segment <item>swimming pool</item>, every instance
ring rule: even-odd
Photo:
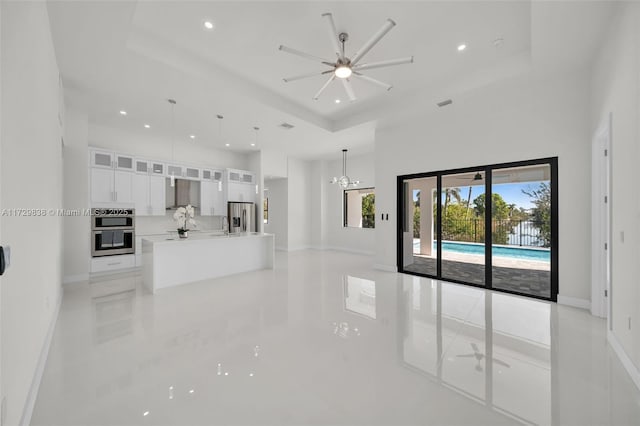
[[[542,249],[536,249],[520,247],[498,246],[494,246],[492,250],[492,255],[496,257],[503,257],[517,259],[550,262],[550,250]],[[447,251],[459,253],[484,255],[485,251],[484,245],[478,244],[458,242],[442,241],[442,247],[443,251]],[[414,248],[419,248],[419,240],[414,240]],[[436,242],[434,242],[434,251],[436,248]]]

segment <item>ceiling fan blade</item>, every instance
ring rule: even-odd
[[[351,60],[352,66],[356,64],[360,60],[383,38],[396,24],[394,21],[388,18],[380,29],[374,34],[370,40],[366,42],[364,46],[355,54]]]
[[[341,58],[342,57],[340,45],[338,41],[338,35],[333,18],[331,13],[325,13],[321,15],[327,21],[328,31],[332,44],[332,46],[336,54],[337,58]]]
[[[335,74],[332,74],[331,76],[326,82],[314,96],[313,98],[314,100],[318,100],[319,97],[322,93],[330,84],[336,77],[335,78]]]
[[[376,79],[363,75],[358,72],[354,72],[354,76],[363,80],[379,86],[385,88],[387,91],[392,89],[394,87],[393,86],[387,83],[385,83]]]
[[[330,66],[334,66],[336,64],[328,60],[312,55],[283,45],[279,45],[279,50],[314,61],[315,62],[319,62]]]
[[[415,57],[411,56],[412,57],[394,59],[390,60],[376,62],[364,64],[357,65],[352,68],[355,70],[361,71],[363,70],[372,69],[390,66],[405,64],[413,63]]]
[[[333,70],[329,70],[329,71],[320,72],[316,72],[299,75],[290,77],[284,78],[284,82],[289,82],[307,78],[326,74],[327,74],[334,71]]]
[[[348,79],[341,79],[343,84],[343,86],[350,100],[351,101],[355,101],[356,97],[350,82]]]

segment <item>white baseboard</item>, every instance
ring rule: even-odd
[[[343,252],[361,255],[371,256],[375,255],[375,253],[370,251],[355,249],[345,247],[333,246],[327,246],[323,248],[325,249],[323,250],[330,250]]]
[[[397,266],[393,265],[378,264],[374,264],[373,267],[374,269],[379,270],[391,272],[397,272]]]
[[[640,371],[635,365],[629,357],[625,351],[615,335],[609,329],[607,332],[607,339],[613,350],[618,357],[634,383],[640,390]]]
[[[591,310],[591,301],[586,299],[577,298],[566,296],[558,295],[557,299],[557,303],[563,305],[570,306],[582,309]]]
[[[20,422],[20,426],[28,426],[30,425],[33,412],[39,389],[44,371],[57,321],[61,305],[64,290],[62,286],[60,290],[60,295],[55,306],[54,311],[41,351],[27,396],[25,404]]]
[[[300,246],[288,247],[286,250],[286,251],[291,252],[305,250],[310,248],[309,246],[303,245],[305,246]]]
[[[75,283],[79,282],[88,281],[89,279],[89,275],[88,273],[86,274],[82,274],[65,276],[62,281],[63,285]]]

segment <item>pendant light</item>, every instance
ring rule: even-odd
[[[175,161],[174,155],[175,151],[174,133],[175,127],[175,113],[174,109],[177,102],[173,99],[169,99],[167,100],[171,106],[171,140],[172,154],[171,159],[172,157],[172,162],[176,162]],[[175,188],[175,177],[173,169],[170,178],[170,186]]]
[[[221,114],[216,115],[219,125],[219,138],[221,142],[222,140],[222,119],[224,118]],[[218,182],[218,190],[220,193],[223,189],[222,183],[222,179],[221,178]]]
[[[335,184],[337,183],[342,189],[346,189],[350,186],[356,187],[361,181],[351,181],[347,174],[346,167],[346,159],[347,149],[342,149],[343,157],[343,162],[342,175],[340,178],[334,177],[329,183]]]
[[[251,145],[256,146],[257,146],[258,140],[258,132],[260,129],[259,127],[255,126],[253,128],[255,132],[255,140],[254,144]],[[259,185],[257,184],[255,186],[255,190],[257,196],[259,193]]]

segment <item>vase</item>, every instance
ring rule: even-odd
[[[178,229],[178,233],[180,238],[188,238],[188,230],[180,229]]]

